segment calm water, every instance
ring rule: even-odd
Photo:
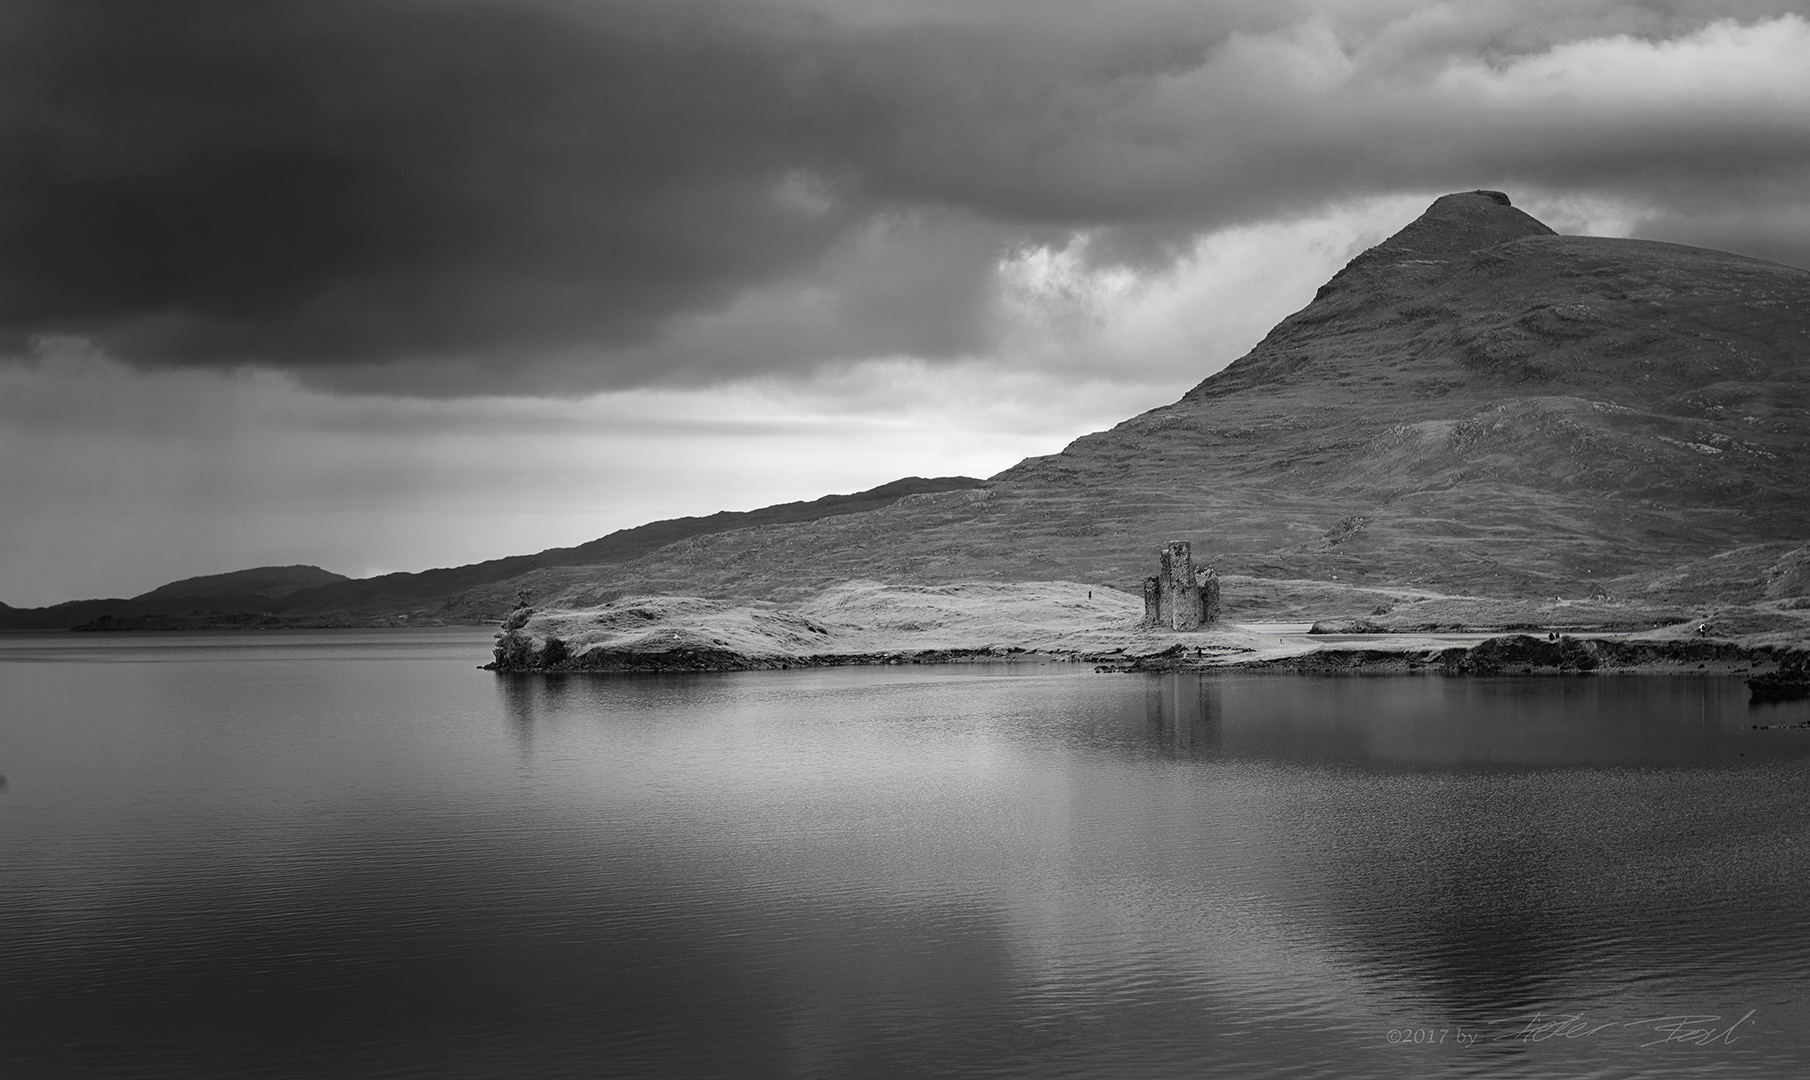
[[[1810,717],[1804,704],[1751,708],[1738,679],[1507,679],[1106,676],[1067,666],[892,668],[689,677],[510,679],[479,671],[489,633],[455,630],[212,635],[40,635],[0,639],[0,1077],[409,1076],[457,1077],[1068,1076],[1810,1076],[1810,731],[1751,730]]]

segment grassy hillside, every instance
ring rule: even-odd
[[[780,504],[754,510],[664,520],[618,531],[582,545],[416,573],[397,573],[355,580],[314,567],[269,567],[177,581],[131,599],[80,600],[46,608],[14,609],[0,603],[0,629],[62,629],[109,618],[120,625],[166,628],[206,626],[210,613],[271,616],[268,625],[334,625],[373,619],[385,622],[397,613],[450,621],[490,621],[495,613],[462,607],[464,594],[549,568],[590,567],[629,561],[680,541],[717,532],[776,524],[807,522],[871,511],[916,494],[973,489],[984,482],[970,477],[921,478],[912,476],[851,494]],[[504,584],[485,593],[509,598],[515,588]],[[217,619],[223,625],[240,626],[244,619]]]
[[[979,489],[912,497],[878,511],[807,524],[735,530],[695,538],[618,566],[537,572],[524,583],[594,601],[632,591],[701,591],[720,596],[789,599],[851,577],[897,582],[1069,579],[1135,589],[1163,540],[1186,537],[1224,572],[1258,577],[1397,586],[1526,599],[1640,593],[1650,601],[1703,593],[1709,575],[1759,601],[1803,596],[1810,506],[1810,271],[1724,253],[1643,241],[1558,236],[1491,193],[1447,195],[1395,237],[1360,256],[1247,355],[1170,404],[1011,468]],[[495,608],[499,596],[468,595],[466,606]]]

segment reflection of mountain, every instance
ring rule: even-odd
[[[1168,756],[1257,760],[1294,766],[1402,769],[1518,769],[1559,766],[1654,767],[1749,759],[1810,757],[1810,742],[1764,736],[1751,727],[1757,716],[1781,725],[1804,715],[1802,703],[1759,714],[1738,679],[1653,675],[1638,680],[1482,678],[1465,680],[1413,677],[1287,679],[1269,675],[1170,673],[1144,676],[1146,745]]]
[[[1402,769],[1516,769],[1563,766],[1627,768],[1697,765],[1719,761],[1810,758],[1810,741],[1774,738],[1752,729],[1756,714],[1739,679],[1652,675],[1636,680],[1579,678],[1516,678],[1328,677],[1299,679],[1229,674],[1167,677],[1213,684],[1211,707],[1219,752],[1228,757],[1318,766]],[[1183,716],[1207,706],[1193,704],[1195,694],[1183,689],[1170,696],[1184,702]],[[1802,715],[1803,706],[1764,715],[1776,722]],[[1165,698],[1165,723],[1176,714]]]
[[[283,598],[284,612],[498,616],[523,586],[582,605],[632,592],[792,599],[838,581],[1071,580],[1112,584],[1134,592],[1163,541],[1186,537],[1224,573],[1427,586],[1450,591],[1517,597],[1585,596],[1607,584],[1614,593],[1746,601],[1810,595],[1810,505],[1801,484],[1810,471],[1810,271],[1724,253],[1644,241],[1559,236],[1491,192],[1448,195],[1392,238],[1359,256],[1247,355],[1171,403],[980,482],[955,480],[888,486],[829,509],[812,504],[648,526],[576,548],[467,567],[325,586]]]
[[[1329,971],[1364,972],[1363,985],[1399,987],[1426,997],[1430,1014],[1393,1023],[1480,1025],[1532,1011],[1626,1011],[1630,1021],[1668,993],[1656,956],[1692,955],[1690,994],[1720,984],[1737,988],[1768,963],[1736,928],[1749,917],[1774,935],[1800,918],[1793,894],[1778,890],[1779,866],[1799,850],[1800,801],[1794,793],[1810,744],[1751,730],[1746,696],[1736,680],[1688,678],[1604,680],[1450,680],[1431,678],[1292,678],[1180,675],[1146,679],[1147,745],[1167,756],[1208,715],[1216,746],[1195,755],[1199,789],[1216,793],[1213,815],[1195,814],[1188,826],[1197,837],[1236,833],[1240,846],[1212,869],[1237,888],[1285,896],[1291,944],[1319,949]],[[1751,779],[1730,784],[1725,768],[1746,770]]]

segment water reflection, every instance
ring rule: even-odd
[[[537,718],[562,712],[568,709],[572,676],[563,673],[542,675],[532,674],[503,673],[496,676],[495,685],[501,699],[502,709],[517,745],[524,749],[532,748]]]
[[[1223,748],[1223,734],[1219,721],[1223,708],[1223,683],[1217,679],[1190,674],[1173,673],[1150,676],[1145,689],[1145,716],[1150,729],[1150,740],[1161,753],[1178,758],[1207,757]]]
[[[854,670],[631,678],[500,678],[415,646],[379,663],[334,638],[321,657],[249,665],[246,646],[155,665],[71,660],[1,665],[0,761],[13,785],[0,800],[0,1072],[9,1076],[602,1075],[633,1076],[1620,1076],[1706,1072],[1753,1078],[1810,1073],[1810,942],[1801,902],[1810,881],[1810,732],[1759,731],[1736,680],[1506,679],[1105,676],[1035,667]],[[1480,1025],[1525,1011],[1584,1011],[1605,1019],[1758,1008],[1751,1039],[1690,1057],[1645,1055],[1629,1040],[1403,1049],[1384,1035],[1407,1025]]]
[[[1803,852],[1810,825],[1801,797],[1810,732],[1754,730],[1754,723],[1790,723],[1801,716],[1757,719],[1740,680],[1723,678],[1559,679],[1291,679],[1170,675],[1151,680],[1143,693],[1150,745],[1163,754],[1203,759],[1205,784],[1236,784],[1256,774],[1263,794],[1236,826],[1248,868],[1305,918],[1313,939],[1360,975],[1358,985],[1397,993],[1395,1024],[1468,1025],[1498,1035],[1505,1017],[1577,1010],[1626,1021],[1675,1010],[1738,1015],[1757,1005],[1773,1044],[1750,1042],[1742,1053],[1776,1053],[1778,1036],[1803,1019],[1810,946],[1800,905],[1779,881],[1810,884]],[[1619,1075],[1629,1043],[1574,1047],[1566,1065]],[[1511,1038],[1468,1062],[1486,1071],[1533,1049]],[[1225,875],[1229,861],[1220,853],[1210,871]],[[1556,1050],[1522,1064],[1538,1070]],[[1715,1067],[1741,1072],[1726,1055]]]
[[[1793,759],[1810,755],[1810,731],[1755,730],[1756,725],[1785,725],[1810,719],[1810,702],[1752,705],[1739,678],[1673,677],[1584,678],[1300,677],[1172,674],[1146,677],[1143,693],[1151,743],[1163,753],[1180,757],[1229,756],[1304,763],[1429,767],[1683,765],[1738,759]]]

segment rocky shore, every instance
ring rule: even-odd
[[[1454,641],[1448,634],[1484,628],[1477,624],[1441,626],[1447,636],[1421,631],[1353,635],[1354,627],[1286,634],[1260,633],[1229,623],[1186,633],[1140,627],[1141,600],[1111,589],[1068,582],[986,583],[910,586],[851,581],[794,606],[667,596],[631,597],[583,608],[519,606],[503,623],[489,669],[501,672],[655,673],[972,662],[1087,663],[1102,672],[1224,671],[1363,675],[1413,672],[1443,675],[1673,673],[1746,674],[1786,692],[1810,677],[1810,619],[1787,613],[1730,611],[1620,632],[1492,633]]]
[[[1746,644],[1716,639],[1593,638],[1583,639],[1565,635],[1506,634],[1465,644],[1434,647],[1408,639],[1392,642],[1317,648],[1287,656],[1258,658],[1200,659],[1178,650],[1098,667],[1104,671],[1166,671],[1232,667],[1250,670],[1311,674],[1428,672],[1449,675],[1665,673],[1761,674],[1788,684],[1810,675],[1810,645],[1783,643]]]

